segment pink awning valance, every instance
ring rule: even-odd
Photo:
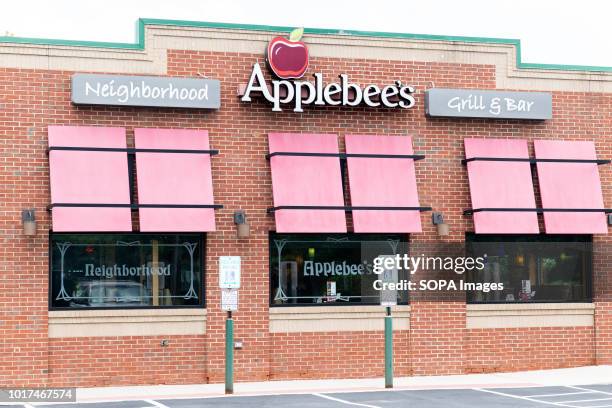
[[[397,233],[421,232],[420,210],[402,210],[398,207],[419,207],[414,160],[410,158],[401,158],[400,155],[413,155],[412,138],[407,136],[346,135],[345,139],[347,158],[347,163],[351,202],[351,207],[396,207],[398,210],[353,210],[353,223],[355,232],[364,232],[372,233],[376,232]],[[371,157],[356,157],[351,155],[368,155]],[[381,154],[383,157],[373,157]],[[399,157],[384,157],[386,155]]]
[[[534,234],[539,233],[536,205],[533,186],[527,141],[520,139],[485,139],[469,138],[464,140],[472,206],[474,210],[490,208],[515,209],[533,209],[534,211],[519,212],[515,211],[474,211],[473,216],[476,233],[499,233],[503,234],[520,233]],[[468,160],[473,158],[524,159],[523,161]]]
[[[105,231],[132,231],[130,203],[130,194],[128,174],[128,159],[126,149],[126,140],[125,129],[109,127],[59,126],[48,126],[51,201],[52,207],[52,227],[54,231],[75,232],[88,231],[92,232]],[[91,148],[103,150],[77,150],[80,148]],[[104,150],[110,148],[118,151]],[[73,150],[61,150],[67,148]]]
[[[596,212],[578,211],[582,209],[604,209],[604,205],[599,173],[597,163],[563,162],[543,162],[537,161],[537,172],[543,208],[560,209],[579,209],[572,212],[556,212],[544,211],[544,222],[547,233],[556,234],[566,233],[579,234],[607,234],[606,216],[604,212]],[[534,140],[534,144],[536,159],[551,159],[596,160],[595,144],[591,141]]]
[[[274,211],[277,232],[347,232],[346,222],[337,136],[332,134],[312,134],[270,133],[269,138],[270,165],[272,174],[273,205],[278,208]],[[278,152],[332,154],[328,156],[273,155]],[[283,209],[284,206],[313,207],[339,207],[336,209]]]
[[[215,231],[215,214],[213,208],[197,207],[214,204],[210,154],[195,152],[209,150],[209,141],[208,132],[204,130],[137,128],[135,133],[136,161],[140,231],[159,232],[198,232]],[[142,149],[161,150],[152,152],[142,152]],[[163,150],[176,150],[181,152],[167,152]],[[193,154],[187,151],[194,150]]]

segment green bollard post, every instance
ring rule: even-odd
[[[232,312],[228,311],[226,322],[225,355],[225,394],[233,394],[233,362],[234,358],[233,353],[234,347],[234,329],[233,325]]]
[[[385,388],[393,388],[393,332],[392,323],[391,308],[386,306],[385,327]]]

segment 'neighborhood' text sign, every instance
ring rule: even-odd
[[[434,88],[426,91],[425,96],[425,108],[427,116],[438,117],[460,117],[483,118],[543,120],[552,118],[552,94],[543,92],[516,92],[458,89]]]
[[[220,105],[220,81],[215,79],[183,78],[169,77],[141,76],[102,75],[94,74],[73,74],[72,79],[72,103],[77,104],[127,106],[218,109]]]

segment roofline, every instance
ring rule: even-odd
[[[18,37],[6,36],[0,36],[0,43],[28,44],[58,46],[88,47],[118,49],[145,50],[145,27],[148,25],[209,28],[273,32],[290,32],[295,27],[244,24],[231,23],[209,22],[140,18],[136,25],[136,43],[125,43],[90,41]],[[388,38],[454,42],[491,44],[504,44],[514,46],[516,51],[516,68],[523,69],[560,70],[599,72],[612,72],[612,67],[604,66],[571,65],[559,64],[527,63],[521,61],[521,40],[500,38],[417,34],[386,32],[316,28],[305,28],[304,34],[327,35],[334,35],[356,37]]]

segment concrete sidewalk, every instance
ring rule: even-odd
[[[551,386],[597,384],[612,384],[612,366],[602,365],[563,369],[505,373],[410,377],[399,377],[394,380],[395,389],[412,390],[490,388]],[[81,388],[77,390],[77,402],[117,401],[122,400],[200,398],[219,397],[224,395],[224,384],[198,384],[194,385],[169,385]],[[384,390],[384,378],[359,379],[300,380],[234,383],[234,395],[248,396],[263,395],[377,391]]]

